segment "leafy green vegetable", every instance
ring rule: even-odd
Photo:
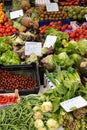
[[[70,59],[66,52],[62,52],[62,53],[57,54],[59,55],[54,55],[53,57],[54,63],[56,63],[61,66],[66,67],[72,66],[73,64],[73,60]]]
[[[83,57],[78,54],[74,53],[75,54],[70,55],[70,59],[72,59],[72,61],[73,61],[75,65],[82,59],[82,58]]]
[[[81,40],[77,43],[77,44],[79,52],[80,55],[81,53],[82,57],[87,51],[87,39],[83,39]]]
[[[10,37],[0,37],[0,54],[1,54],[6,51],[9,50],[13,49],[12,48],[9,44],[8,41],[9,43]]]
[[[27,64],[31,64],[32,62],[36,62],[37,63],[38,62],[38,58],[37,55],[33,54],[30,55],[30,56],[26,58],[26,62]]]
[[[7,51],[1,55],[0,60],[1,63],[4,64],[21,64],[20,58],[19,58],[18,54],[15,53],[9,50]]]
[[[48,55],[41,60],[41,63],[43,63],[44,67],[49,70],[53,69],[54,68],[53,59],[53,54],[49,54],[51,55]]]
[[[57,36],[57,40],[61,40],[64,39],[68,40],[69,36],[67,33],[64,33],[53,28],[49,28],[46,32],[46,35],[50,35]]]

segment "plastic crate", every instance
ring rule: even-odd
[[[0,65],[0,70],[5,70],[10,72],[14,74],[22,75],[23,77],[26,76],[24,77],[29,77],[35,80],[36,80],[37,85],[36,86],[34,89],[30,89],[26,90],[27,89],[20,90],[19,88],[19,95],[24,95],[33,94],[37,94],[39,90],[40,86],[40,81],[39,76],[38,65],[35,63],[31,63],[33,64],[25,65]],[[0,93],[9,93],[13,92],[13,90],[0,90]],[[1,73],[0,76],[1,77]],[[3,81],[0,81],[1,82]],[[0,79],[1,80],[1,78]]]
[[[8,11],[12,11],[12,2],[14,1],[10,0],[3,0],[4,2],[5,9]]]
[[[49,25],[51,21],[52,22],[57,22],[61,20],[41,20],[40,22],[39,20],[39,26]],[[70,24],[70,20],[69,19],[67,20],[62,20],[61,19],[62,24]]]

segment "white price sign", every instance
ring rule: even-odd
[[[85,14],[86,22],[87,20],[87,14]]]
[[[42,43],[40,42],[26,42],[25,45],[25,55],[37,54],[35,55],[39,56],[41,55],[41,53]]]
[[[70,112],[77,109],[81,108],[85,106],[87,106],[87,102],[83,97],[79,96],[74,98],[73,98],[65,101],[59,104],[65,109],[66,112]]]
[[[11,12],[10,13],[10,18],[13,19],[17,18],[21,16],[23,16],[23,10],[19,10]]]
[[[48,48],[52,46],[53,48],[55,41],[56,43],[57,37],[58,36],[54,36],[48,35],[46,38],[44,45],[44,47],[48,47]]]
[[[59,8],[57,3],[49,3],[51,4],[46,4],[46,8],[48,12],[60,11],[59,10]]]

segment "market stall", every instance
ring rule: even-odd
[[[38,0],[34,1],[22,0],[23,1],[18,0],[8,1],[5,0],[0,2],[0,130],[87,130],[87,21],[87,5],[86,1],[69,0],[63,1],[64,0],[55,1],[43,0],[45,1]]]

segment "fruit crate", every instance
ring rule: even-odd
[[[0,93],[10,93],[14,91],[16,89],[18,89],[19,93],[20,96],[24,95],[33,94],[37,94],[39,90],[40,86],[40,82],[39,73],[38,65],[35,63],[31,63],[33,64],[25,65],[0,65]],[[11,75],[7,77],[7,78],[6,80],[6,75],[8,75],[9,72],[10,74]],[[7,74],[4,74],[3,71],[7,73]],[[6,86],[2,85],[5,84],[6,84]],[[15,76],[18,78],[13,77]],[[29,86],[29,88],[26,87]],[[32,80],[32,84],[31,82]],[[11,87],[12,85],[12,89]]]

